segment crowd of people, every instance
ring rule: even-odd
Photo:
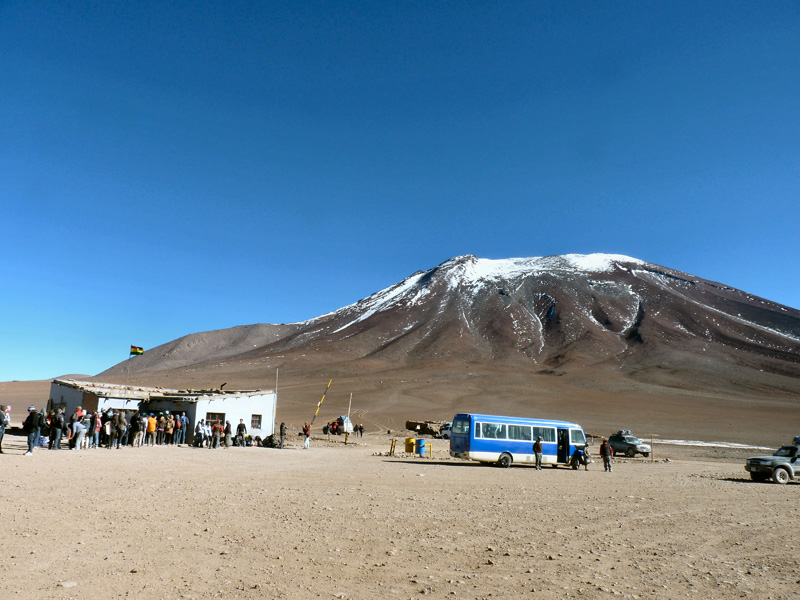
[[[322,431],[324,435],[339,435],[346,432],[343,419],[339,418],[340,419],[330,422],[323,426]],[[354,424],[352,427],[352,432],[354,436],[359,436],[363,437],[363,431],[364,429],[363,424]]]
[[[194,445],[197,447],[205,447],[210,449],[223,448],[227,448],[233,446],[241,446],[264,445],[259,437],[253,438],[247,433],[247,429],[242,418],[236,428],[235,438],[233,435],[233,430],[230,421],[226,421],[224,425],[217,421],[212,422],[201,419],[194,428]]]
[[[29,405],[27,416],[23,423],[23,432],[27,438],[27,455],[31,455],[36,448],[58,450],[65,447],[71,450],[172,445],[185,444],[188,437],[192,437],[192,443],[195,447],[213,449],[240,446],[284,447],[287,430],[285,423],[281,423],[279,440],[272,435],[265,439],[249,436],[244,420],[240,419],[234,430],[230,421],[221,422],[202,419],[193,428],[193,436],[189,436],[190,422],[185,412],[173,413],[167,410],[156,413],[138,410],[110,409],[91,411],[80,406],[67,417],[62,408],[47,411]],[[2,442],[6,427],[10,426],[10,405],[0,412],[0,453],[2,453]],[[338,434],[343,432],[342,423],[335,421],[322,428],[324,433]],[[310,427],[307,422],[303,427],[304,447],[310,447]],[[363,425],[353,425],[353,434],[363,436]]]
[[[117,409],[108,409],[101,411],[84,410],[80,405],[68,418],[62,408],[48,411],[31,406],[28,409],[28,415],[23,424],[23,432],[27,436],[28,448],[26,455],[32,454],[34,449],[46,447],[52,450],[60,450],[65,442],[69,449],[76,450],[103,448],[140,447],[146,445],[175,445],[185,443],[189,421],[184,412],[173,414],[168,411],[154,413]]]

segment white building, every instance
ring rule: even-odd
[[[230,420],[234,434],[240,419],[244,420],[249,436],[265,438],[275,432],[276,392],[269,390],[245,391],[200,390],[174,390],[157,387],[127,386],[116,384],[56,379],[51,382],[49,409],[62,408],[67,418],[80,406],[89,411],[104,410],[109,408],[157,414],[168,410],[171,414],[184,412],[190,421],[187,433],[187,442],[191,441],[195,424],[201,419],[212,422],[217,421],[223,424]]]

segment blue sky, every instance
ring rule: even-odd
[[[462,254],[499,258],[599,252],[624,254],[715,280],[795,308],[800,307],[798,232],[800,201],[800,4],[789,2],[178,2],[51,2],[0,0],[0,340],[0,381],[48,378],[69,373],[94,374],[126,358],[130,344],[151,348],[186,334],[258,322],[275,323],[308,319],[354,302],[411,274]]]

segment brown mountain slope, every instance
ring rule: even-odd
[[[458,410],[528,414],[533,412],[595,423],[602,430],[624,425],[644,429],[659,427],[662,434],[762,438],[776,418],[781,418],[788,431],[771,434],[785,436],[800,423],[800,312],[716,283],[627,257],[603,255],[571,256],[490,261],[468,256],[452,259],[338,311],[305,322],[285,325],[256,325],[190,335],[150,350],[130,361],[130,381],[188,387],[273,387],[276,369],[280,369],[281,403],[286,418],[297,420],[313,411],[322,387],[333,376],[336,390],[361,396],[358,409],[373,417],[375,427],[397,427],[408,417],[450,418]],[[120,363],[97,378],[120,381],[128,366]]]

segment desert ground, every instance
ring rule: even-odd
[[[285,449],[237,448],[214,450],[179,447],[54,452],[40,449],[25,457],[24,437],[6,435],[2,456],[0,598],[70,600],[126,598],[146,599],[379,598],[704,598],[794,599],[800,596],[800,543],[796,528],[800,484],[753,484],[742,467],[746,456],[765,452],[655,444],[653,459],[616,459],[613,473],[605,473],[597,460],[588,471],[517,466],[505,470],[449,458],[446,440],[428,440],[433,457],[387,456],[392,438],[400,451],[407,431],[374,431],[348,444],[316,434],[308,451],[294,430]],[[18,384],[14,398],[24,400]],[[8,398],[10,383],[0,390]]]

